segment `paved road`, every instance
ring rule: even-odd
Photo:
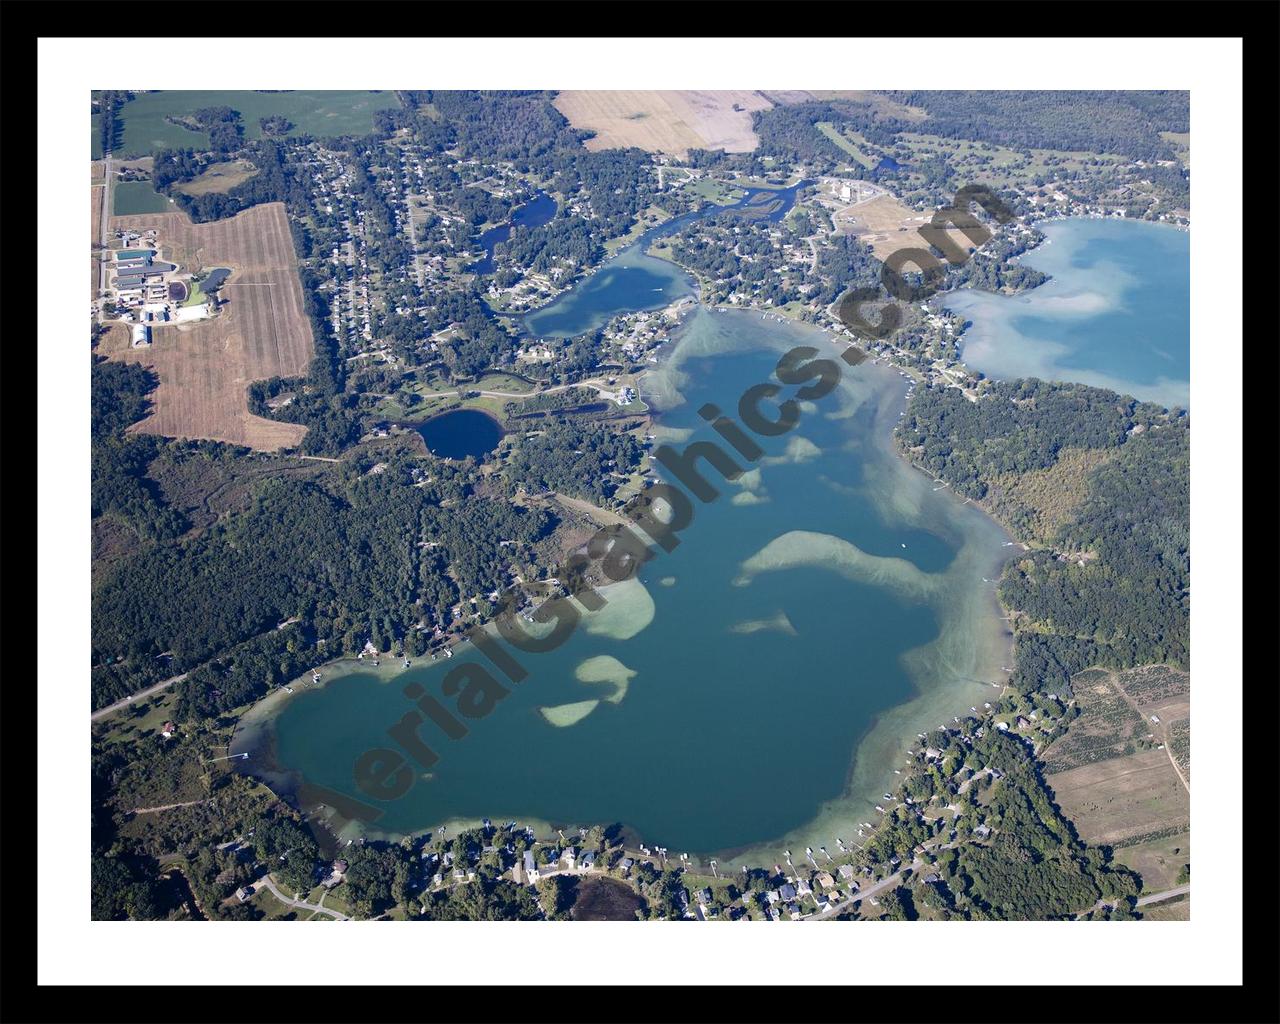
[[[283,894],[268,875],[264,876],[253,884],[255,889],[260,886],[265,887],[280,902],[291,907],[325,914],[341,921],[348,921],[352,919],[336,910],[319,905],[293,899]]]
[[[187,673],[183,673],[136,693],[113,704],[93,712],[90,717],[92,722],[108,716],[138,701],[143,700],[166,689],[172,685],[186,678]]]
[[[1140,897],[1136,901],[1135,906],[1139,907],[1167,900],[1177,896],[1189,894],[1190,890],[1190,883],[1172,889]],[[1099,899],[1093,906],[1076,914],[1077,918],[1096,911],[1115,907],[1112,903]]]
[[[1178,896],[1190,893],[1190,884],[1186,884],[1166,891],[1141,897],[1136,902],[1137,907],[1158,902]]]
[[[104,293],[107,288],[109,261],[107,257],[110,249],[109,227],[113,200],[112,195],[113,178],[112,159],[110,153],[104,153],[103,161],[105,174],[104,195],[101,219],[101,232],[100,237],[105,250],[100,254],[99,269],[100,290]]]
[[[576,387],[593,388],[600,394],[610,397],[614,394],[598,381],[585,381],[554,386],[533,392],[523,392],[517,393],[467,388],[464,384],[460,387],[467,391],[474,390],[482,396],[504,398],[525,399],[553,393]]]

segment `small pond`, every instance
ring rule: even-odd
[[[473,409],[458,409],[434,417],[415,427],[431,453],[437,456],[452,459],[461,459],[471,456],[479,459],[496,448],[504,434],[503,428],[497,420],[485,412]]]

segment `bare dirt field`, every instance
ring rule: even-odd
[[[838,230],[857,235],[860,241],[871,246],[875,255],[882,260],[903,248],[928,248],[918,234],[916,229],[928,223],[931,215],[907,207],[888,194],[846,208],[835,215],[834,221]]]
[[[598,134],[585,145],[591,150],[632,147],[683,156],[689,148],[722,149],[728,152],[751,152],[759,143],[751,127],[751,112],[770,108],[773,104],[756,91],[561,91],[554,104],[576,128],[591,129]]]
[[[220,291],[225,303],[215,319],[190,325],[166,325],[153,328],[151,347],[133,349],[128,327],[116,324],[100,343],[99,351],[108,357],[151,366],[159,376],[152,414],[130,429],[166,436],[213,439],[267,451],[298,445],[306,431],[304,426],[277,422],[249,414],[245,388],[256,379],[305,374],[315,348],[295,264],[294,251],[283,203],[255,206],[231,219],[196,226],[181,212],[112,218],[113,227],[156,228],[162,255],[189,271],[218,266],[231,268],[233,274]]]

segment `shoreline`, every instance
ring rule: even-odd
[[[985,671],[1000,664],[1000,647],[1006,664],[1013,644],[1001,609],[993,593],[974,614],[971,590],[953,579],[945,585],[961,592],[950,604],[964,613],[955,621],[939,613],[939,634],[933,640],[902,655],[913,689],[908,699],[876,713],[852,742],[847,769],[836,797],[819,802],[816,815],[784,835],[738,848],[690,853],[696,864],[713,858],[746,857],[761,863],[778,860],[783,847],[812,845],[816,848],[834,840],[837,817],[840,832],[855,832],[859,821],[874,818],[874,794],[892,789],[893,769],[915,742],[917,733],[931,728],[995,693],[1000,681]],[[275,762],[273,722],[289,699],[313,687],[307,672],[290,695],[281,687],[255,704],[240,719],[233,734],[231,751],[258,754],[243,769],[340,842],[358,836],[393,839],[429,834],[442,824],[450,829],[479,825],[482,816],[451,818],[410,832],[382,832],[373,825],[352,821],[337,831],[330,824],[333,810],[307,796],[307,783],[293,770],[283,769]],[[905,397],[906,385],[893,376],[898,367],[868,362],[863,373],[842,373],[841,386],[845,400],[876,402],[872,439],[893,479],[893,498],[907,503],[919,516],[933,480],[910,462],[893,441],[896,412]],[[980,562],[986,576],[999,577],[986,563],[1002,565],[1009,552],[998,543],[974,545],[973,536],[987,531],[993,541],[1006,535],[998,523],[976,505],[971,515],[981,518],[964,527],[961,501],[948,493],[949,513],[937,502],[927,509],[926,525],[936,518],[946,535],[959,538],[957,552],[944,576],[951,577],[957,568],[969,572]],[[389,682],[405,671],[400,659],[391,657],[376,669],[368,661],[346,656],[321,664],[321,688],[349,667]],[[786,349],[795,334],[821,334],[838,346],[849,341],[832,328],[780,318],[783,330],[771,330],[767,336]],[[687,353],[678,343],[661,363],[645,372],[645,378],[671,381]],[[515,816],[520,823],[551,831],[555,823]],[[716,316],[716,309],[699,305],[694,315]],[[619,823],[642,842],[645,838],[626,822]],[[734,310],[754,317],[760,309]],[[961,649],[971,639],[972,652]]]

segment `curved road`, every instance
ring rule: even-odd
[[[350,917],[330,908],[321,905],[293,899],[283,894],[267,874],[253,884],[255,889],[259,886],[265,886],[270,893],[281,903],[294,908],[312,911],[328,915],[340,921],[350,921]]]

